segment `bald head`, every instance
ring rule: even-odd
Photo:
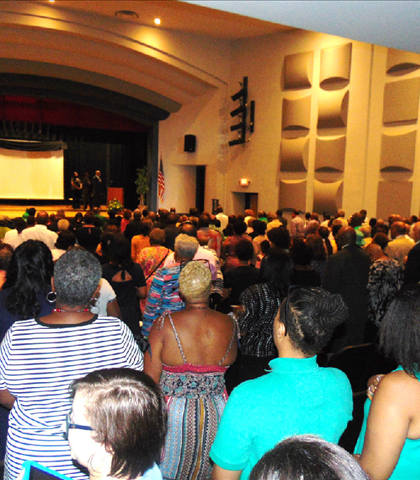
[[[338,242],[341,248],[347,245],[355,245],[356,243],[357,236],[356,232],[354,228],[349,226],[347,227],[343,227],[339,230],[337,238],[337,242]]]
[[[49,217],[47,212],[45,211],[39,211],[37,214],[36,219],[36,223],[42,225],[47,225],[49,220]]]

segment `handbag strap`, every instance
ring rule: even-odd
[[[169,254],[170,250],[168,248],[166,255],[164,257],[159,263],[146,278],[145,280],[147,281],[156,271],[161,265],[167,257]]]

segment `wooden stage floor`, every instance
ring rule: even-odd
[[[81,208],[77,210],[74,210],[71,205],[56,205],[47,204],[43,205],[33,205],[37,211],[44,210],[49,214],[53,213],[56,214],[58,209],[63,209],[67,217],[73,218],[77,212],[85,213],[85,209]],[[0,204],[0,216],[4,215],[12,219],[19,216],[23,215],[28,207],[24,205],[16,205]],[[100,208],[100,212],[106,215],[107,209],[106,205],[102,205]]]

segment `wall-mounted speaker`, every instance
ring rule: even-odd
[[[184,151],[187,152],[193,153],[196,149],[196,137],[197,136],[188,134],[184,136]]]

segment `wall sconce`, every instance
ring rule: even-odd
[[[239,181],[240,186],[245,187],[249,186],[250,182],[250,180],[246,178],[241,178]]]

